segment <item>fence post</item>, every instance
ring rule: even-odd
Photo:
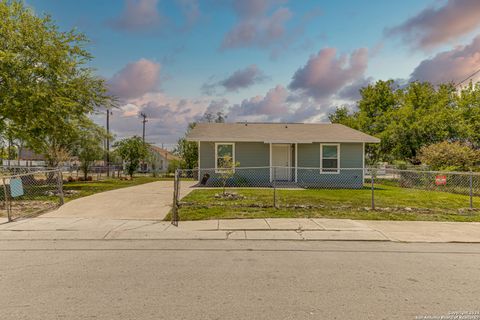
[[[172,212],[172,219],[171,224],[175,226],[178,226],[178,179],[178,170],[179,169],[175,170],[174,179],[173,193]]]
[[[4,205],[7,212],[7,218],[10,223],[12,221],[11,216],[11,212],[10,208],[9,197],[7,188],[5,178],[2,178],[2,180],[4,191]]]
[[[373,211],[375,208],[374,191],[374,170],[372,167],[371,172],[371,207]]]
[[[276,169],[277,168],[273,167],[273,202],[274,208],[277,208],[277,202],[276,185]]]
[[[469,191],[470,199],[470,209],[474,208],[473,207],[473,173],[471,169],[470,172],[469,183],[470,189],[470,193]]]
[[[63,183],[63,177],[62,173],[60,169],[58,169],[57,172],[57,186],[58,190],[59,200],[60,205],[63,205],[64,203]]]

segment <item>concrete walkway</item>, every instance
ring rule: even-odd
[[[345,219],[250,219],[187,221],[181,222],[177,228],[166,221],[156,221],[88,218],[56,217],[42,217],[30,219],[0,225],[0,240],[41,240],[78,239],[101,240],[105,239],[138,240],[180,240],[200,239],[211,240],[328,240],[351,241],[383,241],[406,242],[434,242],[438,243],[451,242],[480,243],[480,223],[430,222],[367,221],[360,221]]]
[[[46,214],[42,217],[66,217],[89,218],[118,219],[155,220],[163,220],[171,208],[173,193],[173,181],[159,181],[100,193],[70,201],[56,210]],[[192,189],[188,182],[183,182],[181,190],[182,197],[189,193]]]

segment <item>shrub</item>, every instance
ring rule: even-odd
[[[451,142],[445,141],[420,148],[419,158],[422,163],[426,164],[434,170],[461,171],[467,171],[473,169],[474,167],[480,159],[480,152],[464,144],[457,142]]]

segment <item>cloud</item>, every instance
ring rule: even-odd
[[[126,104],[113,111],[113,115],[111,118],[111,129],[116,135],[118,139],[135,135],[141,135],[142,131],[142,127],[141,120],[138,115],[141,111],[147,115],[146,134],[146,139],[149,143],[158,144],[164,143],[173,144],[184,134],[189,123],[198,120],[206,111],[211,101],[206,99],[187,99],[172,97],[159,92],[147,93],[138,98],[129,100]],[[103,125],[105,119],[97,116],[96,122]]]
[[[185,24],[184,29],[187,29],[191,27],[197,22],[201,15],[200,6],[198,0],[177,0],[177,2],[183,15],[185,19]]]
[[[259,95],[248,99],[244,99],[241,103],[233,105],[230,109],[226,110],[227,118],[231,121],[268,122],[305,122],[326,121],[328,113],[325,108],[326,104],[321,104],[308,97],[297,95],[281,85],[278,85],[271,89],[263,96]]]
[[[190,30],[193,25],[198,21],[201,16],[200,6],[198,0],[176,0],[175,3],[180,11],[182,18],[174,17],[167,17],[158,9],[159,0],[124,0],[124,9],[119,17],[108,22],[110,26],[121,31],[133,33],[146,33],[159,34],[163,31],[168,30],[172,30],[171,34],[178,32],[182,32]],[[164,35],[170,34],[165,31]]]
[[[368,49],[364,48],[357,49],[349,55],[342,55],[337,58],[337,50],[334,48],[326,48],[319,51],[316,55],[312,55],[305,66],[298,69],[295,73],[289,86],[290,89],[299,91],[318,100],[329,98],[345,86],[351,84],[359,79],[363,77],[368,64]]]
[[[432,48],[447,42],[472,31],[480,25],[480,1],[476,0],[449,0],[442,6],[437,8],[430,6],[401,24],[395,27],[387,29],[385,33],[388,36],[400,36],[406,44],[411,44],[414,48],[427,49]]]
[[[220,112],[224,113],[228,108],[229,103],[228,99],[224,98],[220,98],[222,99],[216,99],[211,101],[205,111],[206,114],[210,114],[214,115]]]
[[[277,85],[276,87],[268,91],[265,96],[256,96],[249,99],[244,100],[233,108],[232,113],[236,117],[240,116],[265,115],[272,117],[280,116],[285,113],[289,112],[288,108],[286,104],[289,93],[287,89],[281,85]]]
[[[263,81],[265,77],[262,71],[255,65],[251,65],[243,69],[238,70],[228,77],[219,83],[228,91],[237,91],[240,89],[246,88],[256,83]]]
[[[228,31],[223,40],[221,46],[222,49],[228,49],[257,46],[258,47],[269,47],[282,39],[286,34],[286,22],[290,20],[292,16],[291,12],[288,8],[282,7],[272,9],[285,1],[263,0],[235,0],[233,3],[233,8],[238,17],[238,20],[231,30]]]
[[[429,81],[436,84],[446,82],[458,82],[463,80],[474,72],[480,68],[480,36],[476,36],[469,45],[463,46],[459,46],[451,50],[438,53],[434,57],[422,61],[413,71],[410,78],[411,81]]]
[[[147,93],[156,89],[159,84],[160,72],[161,67],[160,64],[154,62],[146,59],[141,59],[139,60],[128,64],[107,81],[110,93],[119,98],[124,100],[137,98]]]
[[[213,75],[207,82],[202,85],[201,89],[204,94],[211,95],[215,95],[217,87],[222,87],[228,92],[236,92],[242,89],[247,88],[257,83],[263,82],[267,78],[264,74],[256,65],[252,64],[242,69],[240,69],[234,72],[229,76],[222,80],[218,81],[214,81],[215,77]]]
[[[120,17],[110,22],[111,26],[120,30],[130,32],[140,32],[149,31],[160,26],[164,20],[158,8],[158,0],[125,0],[124,5],[124,9]]]
[[[372,77],[365,78],[363,77],[348,85],[346,86],[339,91],[337,95],[338,98],[351,101],[355,101],[360,99],[361,97],[360,93],[360,89],[367,86],[374,81]]]

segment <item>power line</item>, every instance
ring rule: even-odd
[[[478,69],[473,73],[466,78],[455,85],[455,87],[457,87],[474,76],[478,73],[480,72],[480,68]]]

